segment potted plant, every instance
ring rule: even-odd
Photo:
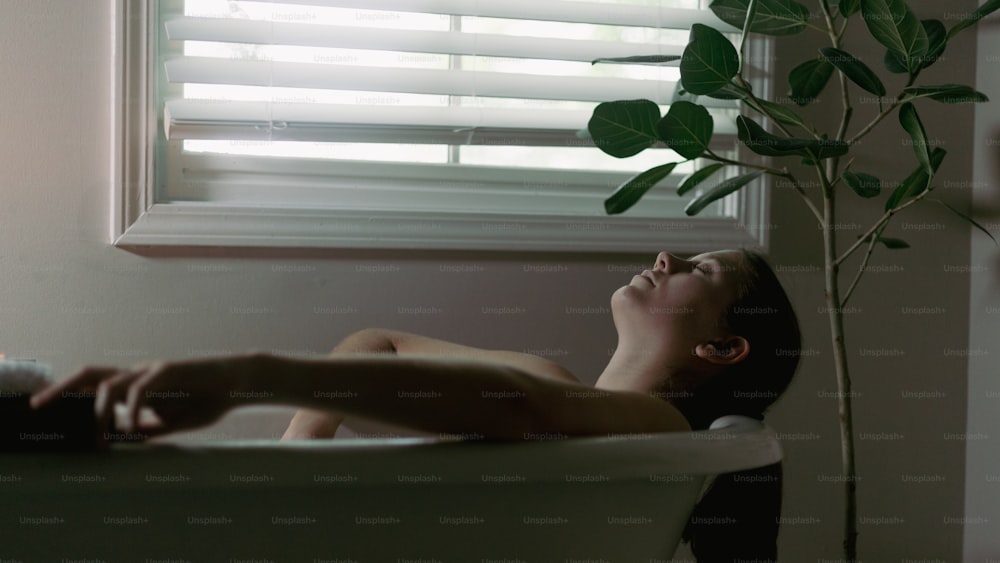
[[[679,163],[700,159],[712,162],[683,179],[677,195],[695,194],[684,211],[694,216],[713,202],[740,190],[764,175],[779,178],[795,189],[822,231],[826,306],[829,318],[838,391],[845,507],[843,550],[846,561],[857,560],[856,481],[850,380],[843,322],[844,307],[857,286],[877,244],[891,249],[906,248],[907,242],[882,235],[895,215],[921,201],[934,201],[991,237],[989,232],[967,215],[934,196],[934,176],[946,155],[944,148],[931,148],[916,104],[986,102],[987,97],[970,86],[955,84],[924,84],[919,80],[922,71],[936,63],[953,37],[1000,7],[1000,0],[990,0],[950,28],[938,19],[919,20],[904,0],[818,0],[823,26],[811,25],[809,8],[794,0],[714,0],[709,7],[721,20],[741,30],[738,47],[710,25],[695,24],[682,56],[640,56],[593,61],[620,64],[680,64],[679,90],[667,113],[661,117],[658,105],[648,100],[613,101],[597,105],[587,128],[596,145],[612,156],[625,159],[659,143],[668,147],[683,159],[643,171],[622,184],[604,203],[607,214],[619,214],[637,203],[648,190],[667,177]],[[789,72],[790,99],[798,106],[811,105],[825,88],[839,87],[840,124],[836,132],[820,132],[796,112],[795,107],[764,99],[756,95],[743,71],[748,34],[791,36],[810,28],[822,30],[830,44]],[[880,216],[846,251],[836,248],[837,195],[846,188],[877,205],[885,182],[870,171],[852,169],[853,156],[862,151],[859,142],[875,129],[886,124],[894,113],[913,148],[917,166],[884,198]],[[736,120],[739,141],[751,152],[764,159],[736,160],[717,155],[710,147],[715,122],[705,107],[697,104],[697,96],[740,101],[744,110]],[[848,22],[860,18],[869,35],[886,48],[882,70],[905,77],[905,86],[891,98],[878,73],[844,48]],[[851,88],[858,88],[879,98],[878,112],[864,125],[852,128]],[[857,252],[863,252],[861,264],[845,290],[841,290],[840,267]],[[816,180],[802,183],[789,168],[791,158],[811,168]],[[740,172],[706,189],[702,188],[725,167],[738,167]],[[830,86],[835,74],[840,84]]]

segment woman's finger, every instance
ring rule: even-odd
[[[161,374],[161,369],[159,365],[153,365],[143,368],[144,372],[136,374],[134,380],[128,388],[126,392],[125,403],[126,407],[125,418],[129,426],[127,432],[138,431],[140,424],[140,411],[145,404],[146,400],[146,391],[150,386]]]
[[[145,411],[140,411],[139,418],[139,425],[136,429],[142,434],[143,439],[147,439],[170,433],[175,432],[176,428],[170,426],[165,423],[151,411],[150,408]]]
[[[131,384],[137,378],[131,371],[116,370],[116,374],[98,383],[94,408],[97,419],[98,432],[103,433],[110,430],[116,419],[115,412],[115,404],[124,400]],[[127,432],[130,429],[121,429]]]
[[[33,394],[30,400],[31,407],[36,409],[51,403],[67,391],[74,390],[81,391],[93,388],[105,379],[112,376],[120,370],[116,368],[102,367],[89,367],[58,383],[49,386]]]

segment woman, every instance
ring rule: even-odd
[[[477,349],[398,332],[365,330],[348,337],[327,360],[306,360],[276,357],[263,354],[150,364],[130,369],[90,368],[33,396],[34,406],[53,401],[64,391],[94,391],[101,432],[108,428],[116,403],[125,403],[127,423],[121,431],[154,435],[210,424],[232,407],[262,402],[302,406],[285,433],[287,439],[331,436],[344,417],[358,416],[424,431],[508,440],[555,435],[577,436],[704,429],[717,417],[734,413],[758,418],[788,385],[799,359],[799,333],[794,311],[773,272],[760,255],[742,249],[704,253],[686,260],[661,252],[652,269],[635,276],[611,296],[611,308],[618,335],[618,347],[594,386],[606,392],[598,394],[554,362],[525,354]],[[721,560],[713,551],[728,544],[707,538],[720,528],[698,524],[717,521],[721,511],[731,514],[732,503],[715,504],[721,490],[730,498],[753,487],[732,487],[734,476],[721,477],[699,505],[686,533],[700,559]],[[741,531],[749,533],[736,556],[771,557],[776,531],[776,517],[756,528],[746,525],[751,518],[733,518]],[[780,510],[780,482],[777,477],[751,482],[772,484],[764,496],[773,511],[776,485]],[[140,420],[141,408],[150,407],[156,417]],[[759,503],[752,499],[738,504],[756,510]],[[762,547],[749,552],[748,543],[762,540]]]
[[[582,406],[579,400],[542,402],[548,416],[590,418],[595,434],[608,433],[614,425],[632,425],[620,431],[651,432],[707,428],[714,419],[725,414],[741,414],[761,418],[765,408],[785,389],[797,364],[799,344],[798,326],[790,304],[773,272],[760,255],[745,251],[723,251],[698,255],[686,261],[664,252],[658,255],[653,268],[634,278],[611,296],[611,307],[619,338],[618,347],[594,387],[612,392],[634,392],[667,400],[665,405],[630,397],[602,412],[598,401]],[[540,378],[580,385],[575,375],[550,360],[515,352],[484,350],[396,331],[370,329],[350,335],[332,354],[394,354],[398,356],[426,355],[482,359],[510,366]],[[296,414],[282,439],[331,438],[345,417],[335,411],[302,409]],[[751,358],[748,337],[752,333],[761,352]],[[580,428],[549,429],[568,434],[584,433]],[[765,379],[740,374],[759,370],[769,375]],[[710,380],[715,383],[700,393],[695,390]],[[635,414],[642,420],[624,419]],[[611,414],[612,420],[597,418]],[[556,409],[562,405],[569,413]],[[733,372],[722,379],[718,375]]]

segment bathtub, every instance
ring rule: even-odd
[[[781,448],[770,428],[752,419],[724,416],[707,431],[497,443],[424,438],[292,442],[246,441],[191,445],[119,444],[102,453],[0,454],[0,562],[167,562],[280,563],[285,562],[498,563],[643,562],[667,561],[672,557],[689,513],[700,494],[706,476],[767,465],[781,460]]]

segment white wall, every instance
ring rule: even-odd
[[[965,563],[984,563],[1000,560],[1000,540],[997,536],[1000,524],[1000,453],[995,445],[1000,435],[1000,369],[998,365],[1000,325],[1000,251],[986,236],[972,237],[970,265],[974,272],[970,277],[970,349],[982,351],[980,355],[969,357],[968,434],[978,439],[968,441],[966,460],[966,515],[969,519],[965,529],[964,558]],[[995,103],[977,106],[975,129],[975,166],[974,170],[976,217],[995,237],[1000,237],[1000,110]],[[982,26],[978,38],[978,55],[977,88],[995,100],[1000,100],[1000,25],[994,17]]]
[[[85,0],[7,0],[0,5],[0,320],[0,352],[50,363],[61,378],[84,364],[129,364],[147,359],[260,350],[310,355],[324,353],[347,333],[365,326],[387,326],[486,347],[546,354],[590,381],[600,373],[616,340],[607,305],[612,292],[652,261],[653,256],[418,252],[230,253],[221,250],[141,256],[108,246],[110,175],[110,21],[108,3]],[[965,432],[966,357],[945,355],[942,350],[968,347],[968,276],[944,271],[943,264],[968,264],[969,230],[939,210],[926,207],[905,219],[911,224],[946,225],[944,230],[894,230],[914,246],[913,250],[879,254],[874,263],[896,267],[871,274],[853,302],[861,311],[848,319],[856,382],[857,431],[903,435],[903,440],[859,440],[860,512],[871,520],[862,528],[861,547],[865,561],[897,561],[902,558],[958,561],[962,545],[962,527],[943,522],[943,517],[963,515],[965,441],[942,440],[942,432]],[[819,235],[790,190],[777,189],[773,220],[774,254],[802,318],[808,352],[797,381],[769,420],[787,439],[786,523],[781,539],[783,561],[795,562],[839,558],[841,488],[825,478],[838,473],[839,447],[825,314],[821,312],[822,279],[816,272]],[[969,178],[972,110],[921,104],[925,125],[951,151],[940,178],[954,181]],[[898,180],[915,165],[910,149],[899,144],[897,129],[870,142],[885,149],[878,159],[860,159],[855,166]],[[269,417],[235,416],[203,437],[268,436],[281,431],[288,412]],[[971,82],[973,45],[967,40],[950,48],[948,62],[928,74],[928,82]],[[779,65],[791,67],[807,51],[796,40],[779,50]],[[855,201],[841,221],[865,223],[872,213]],[[901,357],[877,359],[859,354],[861,348],[905,351]],[[956,205],[968,205],[968,190],[954,189],[944,195]],[[936,399],[903,398],[901,390],[944,394]],[[906,314],[902,307],[941,307],[944,313]],[[906,475],[941,476],[941,483],[905,482]],[[925,18],[941,10],[929,0],[918,3]],[[870,104],[858,106],[857,124],[874,111]],[[882,50],[873,48],[861,54],[879,60]],[[515,308],[513,314],[494,314],[498,307]],[[887,524],[877,518],[903,519],[903,524]],[[845,228],[844,243],[859,233]]]

